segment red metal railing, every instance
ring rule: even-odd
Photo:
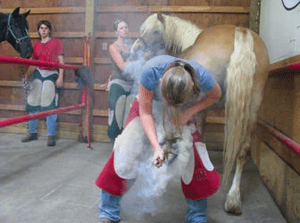
[[[87,94],[88,88],[85,86],[81,94],[81,104],[76,104],[68,107],[60,108],[48,111],[41,112],[2,120],[0,120],[0,128],[19,123],[29,121],[34,119],[38,119],[43,118],[48,116],[73,110],[82,109],[86,109],[88,113],[87,134],[88,148],[92,148],[91,145],[91,141],[90,122],[90,100]],[[8,56],[0,55],[0,63],[19,64],[37,66],[41,66],[46,67],[68,69],[75,70],[79,69],[79,66],[73,65],[50,62],[40,61]],[[83,54],[83,65],[87,65],[87,66],[91,67],[91,39],[85,37],[83,47],[84,45]],[[82,121],[79,126],[80,128],[80,134],[82,134]]]
[[[278,140],[289,148],[295,152],[300,155],[300,146],[299,144],[288,137],[281,133],[277,130],[271,127],[271,126],[264,122],[260,120],[258,121],[258,125],[265,129],[267,131],[272,135]],[[272,76],[277,74],[281,74],[285,72],[294,71],[300,71],[300,63],[295,63],[283,67],[277,68],[270,70],[270,75]]]
[[[300,71],[300,63],[293,63],[295,64],[291,64],[283,67],[277,68],[270,70],[270,74],[271,76],[277,73],[281,72],[281,73],[285,71]]]
[[[278,140],[289,148],[295,152],[299,155],[300,155],[300,145],[280,132],[277,130],[273,128],[269,125],[261,121],[258,121],[258,125],[260,126],[272,135]]]

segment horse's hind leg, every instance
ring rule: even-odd
[[[232,185],[227,195],[226,201],[224,207],[225,211],[229,213],[240,214],[242,213],[241,208],[242,210],[242,205],[240,193],[240,184],[242,172],[244,166],[247,162],[249,155],[250,146],[251,138],[251,132],[253,131],[256,124],[257,117],[257,113],[262,100],[262,94],[263,88],[267,74],[267,69],[265,69],[264,73],[258,73],[260,78],[257,78],[254,83],[253,92],[252,90],[249,118],[247,125],[247,131],[245,140],[236,161],[236,169]]]
[[[249,138],[249,142],[245,144],[245,146],[243,150],[242,149],[243,154],[240,154],[237,159],[236,164],[236,168],[232,184],[230,189],[227,195],[224,207],[224,210],[229,213],[232,213],[238,215],[242,213],[242,204],[240,192],[240,184],[244,165],[247,163],[248,158],[248,154],[250,143],[250,136]]]

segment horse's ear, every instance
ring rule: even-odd
[[[25,18],[29,15],[31,10],[28,10],[27,12],[23,14]]]
[[[160,23],[164,23],[164,18],[162,13],[160,12],[158,12],[157,15],[158,20],[162,22]]]
[[[21,7],[17,7],[12,13],[12,16],[16,18],[17,17],[19,16],[20,8]]]

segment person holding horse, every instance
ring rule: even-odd
[[[26,112],[33,113],[55,109],[58,107],[58,88],[63,87],[63,69],[40,67],[30,66],[27,72],[25,73],[24,82],[30,81],[30,90],[27,95]],[[38,33],[41,39],[34,44],[32,59],[50,62],[56,62],[63,63],[63,45],[59,39],[51,37],[52,33],[52,27],[50,22],[46,20],[42,20],[38,22],[37,27]],[[57,114],[48,116],[46,118],[48,137],[47,146],[56,146],[56,136]],[[32,120],[28,122],[28,133],[26,137],[22,139],[22,142],[29,142],[33,140],[37,140],[38,136],[37,134],[38,120]]]
[[[124,71],[128,63],[127,59],[129,58],[130,54],[130,49],[132,42],[128,36],[129,29],[127,23],[123,20],[118,19],[114,21],[113,27],[117,38],[117,40],[109,46],[109,54],[112,62],[113,68],[113,72],[110,78],[108,85],[109,96],[108,100],[109,104],[108,116],[109,114],[108,123],[109,124],[108,131],[108,136],[114,140],[121,132],[123,128],[124,111],[126,102],[126,98],[130,93],[132,86],[132,82],[129,78]]]
[[[143,129],[153,149],[152,163],[158,168],[162,167],[165,160],[165,153],[158,139],[157,130],[155,126],[158,119],[154,117],[155,102],[159,101],[163,103],[166,111],[158,110],[158,116],[165,116],[166,113],[174,127],[181,133],[184,126],[191,126],[192,153],[194,157],[191,162],[194,166],[188,174],[191,179],[187,181],[182,179],[182,189],[188,205],[185,218],[186,223],[198,223],[207,222],[207,218],[205,213],[207,206],[207,198],[215,193],[218,189],[220,185],[220,179],[218,173],[202,154],[200,159],[198,149],[201,140],[201,136],[192,121],[194,115],[218,101],[221,96],[221,88],[210,73],[200,64],[193,61],[180,59],[172,56],[162,55],[153,58],[146,62],[143,68],[140,80],[139,94],[130,111],[124,132],[115,140],[118,145],[118,138],[122,140],[122,135],[125,134],[133,121],[139,118]],[[116,157],[116,148],[95,182],[98,187],[102,189],[101,200],[99,207],[100,212],[99,216],[102,223],[109,222],[120,222],[120,201],[124,193],[128,190],[127,183],[127,179],[122,178],[116,168],[122,160],[126,160],[126,155],[131,156],[133,150],[138,150],[145,145],[138,145],[133,148],[128,148],[128,146],[124,146],[127,150],[116,164],[114,160]],[[130,131],[135,134],[138,128],[135,125]],[[128,166],[128,169],[132,169],[129,162],[123,166]]]

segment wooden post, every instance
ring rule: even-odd
[[[249,24],[249,28],[258,34],[259,34],[260,15],[261,0],[251,0],[250,3],[250,13]]]
[[[94,58],[94,53],[95,35],[95,31],[94,27],[96,15],[96,0],[86,0],[86,14],[85,33],[85,37],[87,37],[87,42],[86,47],[87,45],[87,50],[85,54],[86,58],[84,58],[86,61],[86,65],[90,67],[92,77],[90,78],[94,79],[94,63],[92,62],[92,58]],[[87,104],[86,108],[83,112],[82,115],[83,133],[84,141],[88,142],[89,143],[88,147],[91,148],[90,141],[92,141],[93,135],[93,97],[94,93],[93,89],[87,88],[86,87],[87,95]]]

